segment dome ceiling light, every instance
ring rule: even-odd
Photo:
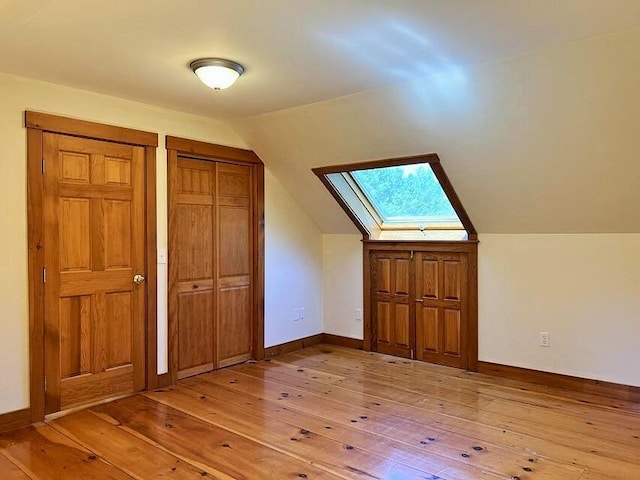
[[[230,60],[217,58],[205,58],[194,60],[190,65],[191,69],[205,85],[217,91],[230,87],[244,72],[245,68],[238,63]]]

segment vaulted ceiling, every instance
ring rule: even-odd
[[[310,167],[437,151],[479,232],[640,232],[640,175],[638,122],[640,73],[640,3],[636,0],[348,0],[115,0],[89,3],[81,0],[0,0],[0,71],[109,94],[229,121],[325,233],[356,231],[310,171]],[[201,85],[187,67],[192,59],[210,56],[227,57],[245,64],[247,72],[232,89],[217,93]]]

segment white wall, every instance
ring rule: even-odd
[[[546,235],[516,235],[484,234],[480,236],[479,257],[479,356],[481,360],[582,377],[640,386],[640,234]],[[550,348],[539,347],[538,333],[542,331],[550,333]]]
[[[282,187],[274,176],[266,171],[265,176],[265,298],[265,346],[272,346],[323,332],[322,289],[322,237],[316,226]],[[304,318],[294,322],[294,309],[304,308]]]
[[[27,262],[26,159],[26,131],[23,125],[23,110],[33,110],[159,133],[157,163],[158,248],[167,248],[166,154],[163,135],[168,134],[245,148],[244,142],[226,124],[216,120],[199,117],[94,93],[8,75],[0,74],[0,235],[0,343],[0,414],[29,406]],[[265,196],[267,221],[266,242],[266,287],[267,291],[266,336],[273,344],[322,331],[321,235],[315,226],[298,207],[291,205],[292,200],[268,172]],[[166,371],[166,290],[167,276],[166,265],[158,265],[158,291],[159,373]],[[292,326],[289,321],[294,303],[306,307],[306,318]]]
[[[640,284],[640,234],[583,234],[557,235],[535,234],[481,234],[479,248],[479,360],[625,384],[640,386]],[[362,303],[362,246],[357,235],[324,235],[325,332],[362,339],[362,324],[353,321],[353,307]],[[543,331],[550,333],[550,348],[540,347],[538,334]]]
[[[363,321],[356,319],[355,308],[363,309],[363,255],[362,236],[358,234],[325,234],[323,238],[323,274],[324,296],[323,300],[324,310],[324,332],[356,339],[363,339]]]

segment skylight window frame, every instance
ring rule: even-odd
[[[422,155],[364,162],[313,168],[312,170],[319,178],[345,212],[362,234],[365,240],[369,240],[371,233],[346,200],[329,178],[330,174],[340,174],[382,232],[387,231],[401,231],[405,230],[418,231],[436,231],[440,230],[453,231],[466,231],[468,241],[477,241],[477,232],[444,170],[436,153]],[[351,173],[355,171],[407,165],[419,164],[428,163],[433,173],[458,217],[460,223],[438,225],[438,221],[430,221],[430,225],[425,228],[422,222],[408,222],[402,224],[392,221],[383,221],[383,217],[374,206]],[[412,221],[416,218],[412,217]]]
[[[365,208],[370,214],[378,226],[382,229],[384,221],[382,216],[378,210],[370,200],[357,180],[352,174],[352,172],[341,172],[341,174],[354,193],[360,200]]]

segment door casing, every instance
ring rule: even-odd
[[[43,157],[43,134],[47,132],[139,146],[144,148],[145,206],[144,224],[145,228],[144,252],[146,281],[145,290],[145,388],[150,390],[167,383],[168,376],[157,375],[157,276],[156,257],[157,253],[156,216],[156,152],[159,136],[155,133],[30,111],[25,111],[25,126],[27,130],[27,184],[29,315],[30,411],[32,423],[44,420],[45,369],[44,350],[44,289],[43,274],[45,266],[44,255],[46,247],[44,240],[43,203],[44,193],[43,170],[46,166]]]

